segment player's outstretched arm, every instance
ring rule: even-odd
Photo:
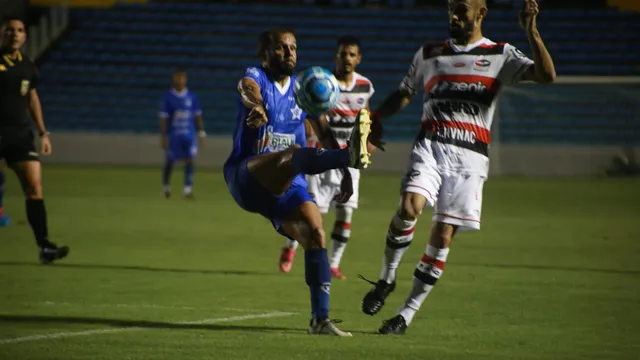
[[[412,95],[407,89],[401,88],[390,94],[383,102],[378,108],[373,111],[376,117],[383,118],[387,118],[396,114],[411,102]]]
[[[530,45],[533,57],[534,65],[529,67],[523,75],[522,80],[545,84],[552,83],[556,77],[555,67],[551,56],[544,44],[537,27],[536,21],[539,10],[538,5],[536,0],[525,0],[525,9],[519,13],[519,22],[522,28],[526,31]]]
[[[250,111],[246,121],[248,127],[257,128],[267,123],[268,121],[264,107],[259,84],[253,79],[245,77],[238,83],[238,87],[237,89],[240,95],[242,102]]]
[[[36,88],[29,90],[29,111],[33,120],[36,124],[41,140],[41,152],[45,155],[49,155],[51,152],[51,146],[44,122],[41,103]]]

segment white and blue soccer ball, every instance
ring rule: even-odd
[[[320,115],[332,109],[337,105],[340,93],[339,83],[333,74],[328,70],[318,66],[315,66],[305,70],[297,75],[294,85],[294,95],[297,105],[308,114],[313,115]]]

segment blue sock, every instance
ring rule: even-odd
[[[0,209],[4,208],[3,207],[3,203],[5,188],[5,176],[4,172],[0,170]]]
[[[305,278],[310,290],[312,314],[313,318],[320,320],[328,318],[329,314],[329,294],[331,275],[329,263],[326,249],[310,249],[305,251]]]
[[[170,182],[170,179],[173,167],[173,162],[167,160],[165,163],[163,170],[163,176],[162,180],[164,186],[168,186]]]
[[[316,174],[320,174],[332,169],[344,168],[350,166],[350,154],[348,148],[338,150],[309,148],[300,148],[295,151],[292,156],[292,165],[295,171],[300,174],[307,174],[311,175]]]
[[[185,187],[192,187],[193,184],[195,167],[193,163],[193,162],[189,163],[185,163],[185,178],[184,183]]]

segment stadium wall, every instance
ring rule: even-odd
[[[518,145],[510,144],[500,144],[491,147],[491,176],[592,176],[603,175],[613,156],[621,154],[620,147],[609,146]],[[53,155],[43,160],[47,163],[78,165],[111,165],[152,166],[159,165],[164,161],[163,153],[160,149],[159,137],[154,135],[71,133],[52,133]],[[388,143],[386,152],[377,152],[374,156],[371,170],[389,172],[402,173],[407,163],[411,143]],[[198,162],[200,166],[218,168],[222,166],[231,148],[231,136],[216,136],[207,138],[205,145],[200,151]]]

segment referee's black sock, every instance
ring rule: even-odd
[[[26,199],[26,207],[27,217],[39,247],[45,247],[51,245],[48,239],[47,218],[46,210],[43,199]]]

